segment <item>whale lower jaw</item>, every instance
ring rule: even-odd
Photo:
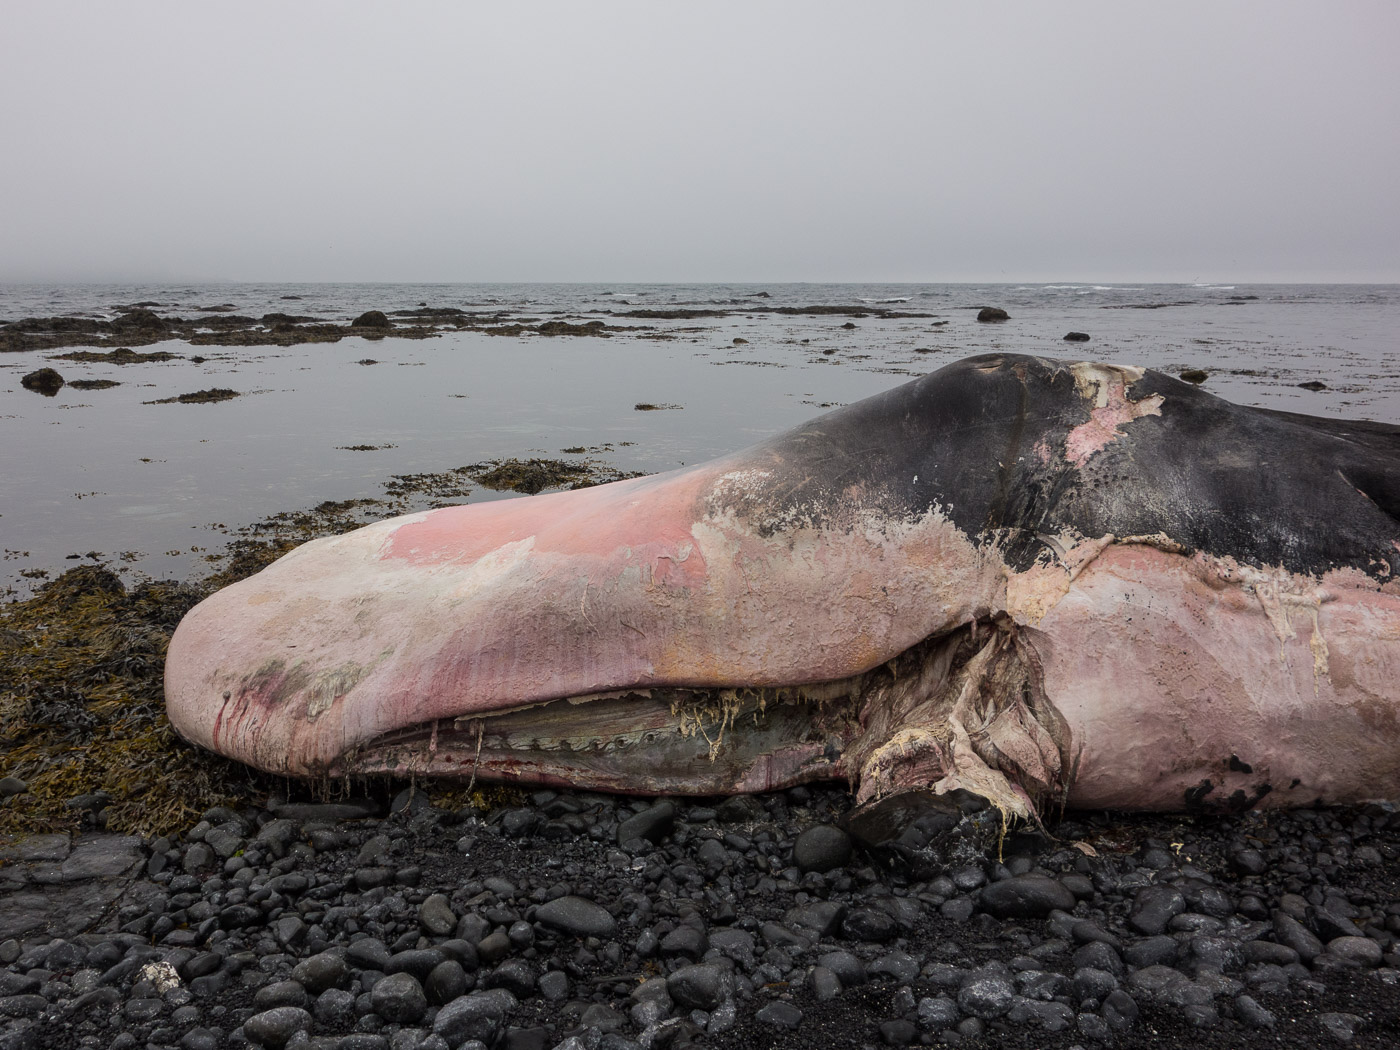
[[[985,796],[1006,813],[1027,818],[1046,801],[1064,802],[1073,776],[1074,764],[1069,729],[1041,689],[1038,661],[1009,620],[977,622],[923,641],[874,669],[845,679],[787,687],[706,689],[642,688],[556,699],[476,716],[435,720],[388,733],[345,753],[327,773],[336,776],[383,773],[404,776],[438,776],[567,786],[624,793],[710,795],[772,790],[819,780],[847,780],[864,803],[913,786],[943,792],[961,787]]]

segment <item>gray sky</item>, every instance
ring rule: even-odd
[[[9,0],[0,45],[0,280],[733,281],[1187,280],[1400,281],[1400,3],[1378,2],[902,4],[748,3],[75,3]]]

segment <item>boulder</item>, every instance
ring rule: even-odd
[[[20,384],[25,388],[50,397],[54,396],[65,384],[63,377],[54,369],[50,367],[44,367],[23,376]]]
[[[392,327],[392,323],[382,311],[370,310],[359,315],[351,324],[351,328],[387,328]]]

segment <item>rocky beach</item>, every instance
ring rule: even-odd
[[[873,845],[836,786],[726,799],[630,799],[546,790],[460,803],[431,785],[325,802],[266,799],[213,809],[175,835],[143,838],[92,831],[19,837],[0,852],[0,993],[4,1047],[234,1047],[432,1050],[675,1047],[982,1045],[1003,1047],[1344,1045],[1385,1048],[1400,1038],[1400,895],[1396,882],[1400,819],[1391,806],[1193,818],[1083,814],[1005,835],[990,813],[931,812],[897,841]]]
[[[1393,804],[1220,814],[1044,813],[1044,825],[1009,825],[977,798],[899,797],[858,815],[840,783],[735,798],[632,798],[474,783],[369,781],[299,784],[257,774],[179,742],[164,719],[161,684],[165,646],[181,615],[212,589],[250,574],[302,541],[395,513],[469,499],[596,483],[664,467],[684,433],[674,430],[733,392],[721,384],[712,403],[676,373],[675,385],[617,391],[621,430],[599,410],[573,432],[494,434],[450,459],[423,457],[415,471],[368,470],[373,481],[329,492],[297,480],[311,504],[254,509],[262,479],[223,481],[246,512],[181,554],[181,582],[148,579],[124,557],[134,516],[108,513],[109,540],[74,529],[55,541],[88,554],[19,557],[49,538],[14,521],[63,521],[82,482],[55,456],[53,493],[40,475],[0,509],[0,527],[26,587],[0,613],[0,1050],[180,1048],[184,1050],[625,1050],[644,1048],[958,1045],[1010,1047],[1388,1047],[1400,1042],[1400,816]],[[807,290],[665,301],[592,292],[584,306],[456,305],[418,290],[318,311],[287,290],[282,313],[216,302],[196,314],[157,296],[0,325],[12,450],[99,408],[66,397],[138,376],[148,385],[99,444],[142,453],[144,412],[218,413],[277,397],[246,372],[290,384],[296,369],[362,380],[400,344],[478,354],[482,347],[670,347],[711,364],[794,367],[786,383],[816,413],[841,389],[815,378],[844,371],[846,385],[900,382],[970,333],[985,346],[1032,344],[1051,354],[1134,356],[1149,336],[1113,328],[1135,303],[1151,317],[1197,308],[1166,291],[1133,292],[1101,314],[1011,306],[1008,320],[974,320],[983,292],[911,302],[822,301]],[[1194,343],[1185,324],[1174,330],[1160,361],[1291,407],[1394,395],[1394,368],[1233,344]],[[365,423],[333,450],[368,454],[413,445],[412,425],[390,435]],[[1210,311],[1261,310],[1243,289],[1216,294]],[[413,387],[440,402],[465,394],[437,379]],[[259,358],[263,352],[309,354],[346,342],[341,358]],[[211,516],[186,509],[178,528],[207,527]],[[661,463],[625,444],[651,437]],[[484,415],[493,390],[469,390]]]

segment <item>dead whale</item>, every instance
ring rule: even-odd
[[[1400,797],[1400,428],[1239,407],[1156,371],[990,354],[961,361],[712,463],[605,486],[409,515],[308,544],[192,609],[172,637],[165,676],[170,721],[187,740],[263,769],[305,778],[371,772],[470,776],[641,793],[731,794],[843,778],[864,802],[910,787],[971,790],[1022,816],[1048,803],[1134,809],[1239,808]]]

